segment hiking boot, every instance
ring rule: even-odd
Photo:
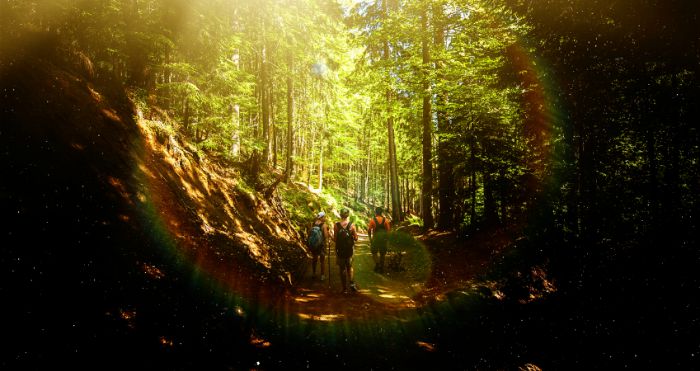
[[[350,286],[350,291],[354,293],[358,292],[358,288],[356,287],[355,283],[351,283]]]
[[[342,288],[341,293],[342,294],[347,294],[348,292],[347,288]]]

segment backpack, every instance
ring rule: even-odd
[[[322,229],[323,223],[321,224],[316,224],[312,227],[308,237],[307,242],[308,247],[315,251],[319,250],[322,246],[323,240],[323,231]]]
[[[344,229],[340,222],[336,222],[338,230],[336,238],[336,252],[339,258],[347,258],[352,256],[354,252],[354,245],[355,241],[351,230],[352,223],[350,221]]]
[[[386,218],[383,218],[383,220],[381,224],[378,222],[376,215],[374,218],[375,226],[375,233],[382,232],[386,233],[387,232],[386,223]]]

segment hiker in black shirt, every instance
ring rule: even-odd
[[[334,231],[337,260],[342,286],[342,292],[347,293],[347,283],[349,280],[349,286],[351,291],[356,292],[357,288],[354,281],[354,274],[352,265],[352,261],[354,252],[354,243],[359,239],[354,225],[349,220],[349,209],[343,208],[340,213],[341,220],[334,224]]]

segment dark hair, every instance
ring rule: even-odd
[[[377,215],[381,215],[383,212],[383,208],[381,207],[377,207],[375,210],[375,214]]]

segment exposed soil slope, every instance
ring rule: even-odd
[[[50,46],[38,43],[3,56],[0,65],[1,106],[0,153],[3,171],[0,193],[4,224],[2,238],[3,302],[16,304],[4,307],[7,335],[17,340],[4,350],[3,365],[26,361],[42,363],[50,359],[81,363],[100,355],[112,360],[116,354],[129,355],[114,361],[132,364],[141,356],[154,360],[180,346],[186,349],[202,345],[201,336],[220,339],[204,342],[212,348],[240,345],[237,349],[253,348],[250,341],[253,331],[239,314],[242,303],[273,301],[293,284],[295,271],[305,269],[306,254],[297,233],[285,223],[285,214],[274,194],[265,199],[239,185],[240,174],[198,157],[172,137],[160,143],[146,121],[139,122],[138,114],[120,87],[93,81],[76,67],[39,50]],[[178,364],[178,357],[165,357],[166,364]],[[230,362],[249,364],[247,355]],[[228,300],[210,300],[214,293],[220,297]]]

